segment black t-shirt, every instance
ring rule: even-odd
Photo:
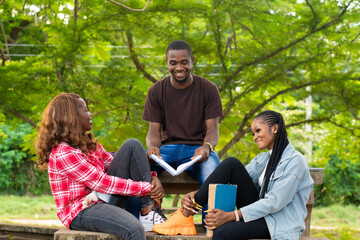
[[[162,144],[168,144],[172,143],[181,144],[185,144],[202,145],[206,132],[205,120],[223,116],[222,105],[219,90],[215,84],[201,77],[193,75],[193,81],[191,85],[185,89],[179,90],[172,86],[170,80],[170,76],[156,83],[150,87],[148,92],[142,117],[142,119],[152,122],[161,123],[162,127]]]

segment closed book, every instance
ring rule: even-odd
[[[214,209],[220,209],[226,212],[230,212],[235,210],[236,208],[236,199],[237,187],[236,185],[224,184],[209,184],[209,188],[208,207],[209,210]],[[213,231],[207,229],[206,234],[207,237],[212,237],[213,235]]]

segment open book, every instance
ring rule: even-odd
[[[153,154],[151,154],[150,157],[161,166],[166,170],[173,176],[179,175],[181,173],[198,161],[203,157],[200,155],[188,162],[182,164],[178,166],[176,170],[163,160],[158,157],[157,155]]]

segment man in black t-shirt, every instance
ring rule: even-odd
[[[221,100],[218,88],[215,84],[203,78],[191,74],[191,70],[194,60],[190,46],[184,41],[178,40],[172,42],[168,47],[166,53],[167,66],[171,75],[158,82],[151,86],[148,92],[142,117],[145,120],[149,121],[149,130],[146,137],[147,153],[150,160],[150,154],[155,154],[176,169],[178,165],[188,161],[200,154],[202,158],[199,162],[190,167],[186,171],[194,177],[201,185],[216,167],[220,162],[219,158],[214,149],[219,139],[219,131],[218,127],[219,119],[223,114]],[[153,169],[159,173],[164,170],[156,165],[152,165]]]

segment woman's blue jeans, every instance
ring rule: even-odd
[[[128,197],[119,195],[113,195],[110,201],[111,204],[107,203],[97,203],[81,211],[73,220],[70,225],[70,229],[103,232],[113,234],[127,240],[138,240],[145,239],[145,232],[143,226],[137,218],[128,211],[124,209],[125,205],[133,208],[131,201]],[[151,182],[150,166],[146,155],[145,150],[140,141],[133,139],[129,139],[122,144],[114,158],[108,170],[107,174],[127,179],[131,179],[135,181],[144,181]],[[155,202],[148,196],[137,198],[140,199],[140,207],[136,209],[138,210]]]

